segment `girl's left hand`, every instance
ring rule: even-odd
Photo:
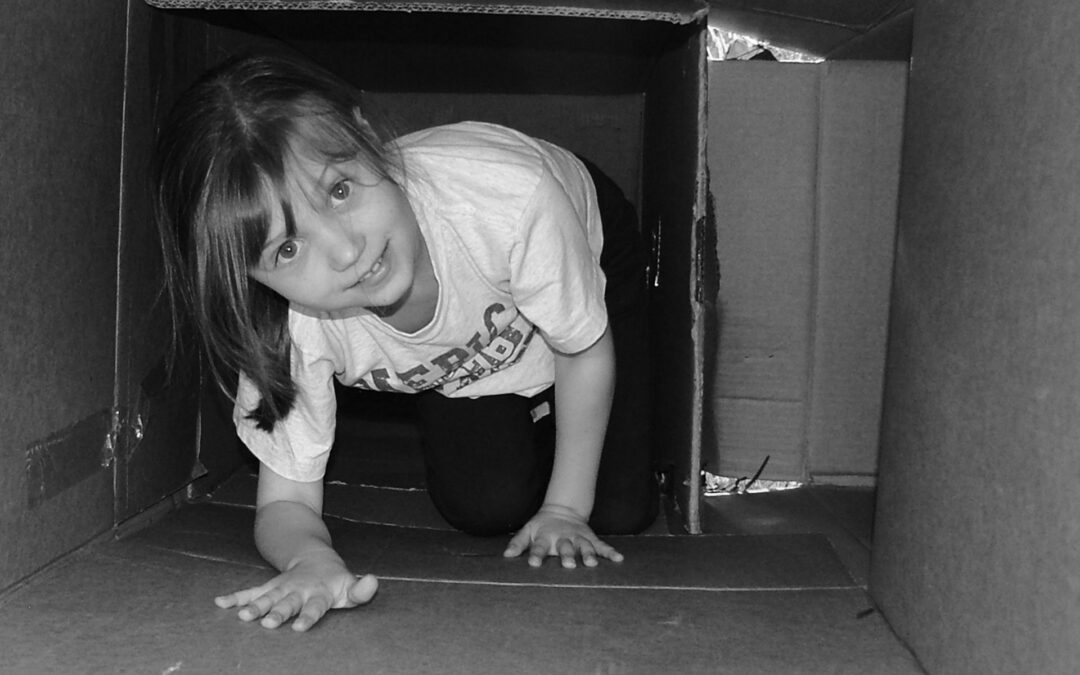
[[[582,518],[570,509],[560,506],[544,505],[510,541],[504,553],[504,557],[516,557],[528,550],[528,565],[539,568],[546,556],[559,556],[563,568],[576,568],[578,554],[586,567],[598,566],[598,557],[621,563],[623,555],[597,537]]]

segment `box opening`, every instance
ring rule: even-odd
[[[653,443],[662,466],[671,470],[689,528],[693,532],[699,487],[701,367],[695,289],[699,281],[697,232],[703,227],[704,17],[691,11],[680,14],[637,12],[632,20],[585,7],[572,16],[537,15],[526,8],[510,6],[502,13],[409,11],[216,10],[176,12],[187,49],[178,44],[176,59],[199,57],[209,66],[235,54],[261,51],[297,53],[320,64],[363,89],[373,109],[397,133],[463,120],[482,120],[506,125],[562,146],[590,160],[617,184],[638,211],[643,237],[652,242],[651,266],[653,318],[652,363],[654,402]],[[216,422],[204,420],[202,454],[222,452],[218,441],[231,422],[220,413]],[[205,466],[223,466],[215,457],[200,457]]]

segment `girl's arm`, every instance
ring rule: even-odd
[[[332,546],[330,537],[322,518],[323,484],[319,481],[305,483],[283,478],[262,463],[259,473],[255,534],[256,544],[263,557],[282,573],[263,585],[216,598],[215,603],[221,608],[240,607],[239,616],[244,622],[259,619],[264,627],[275,628],[295,616],[292,628],[298,631],[307,630],[331,608],[348,608],[369,602],[377,590],[377,580],[371,574],[358,578],[351,574]]]
[[[596,566],[596,555],[618,562],[622,560],[621,554],[597,538],[586,523],[592,511],[599,464],[611,406],[614,378],[614,352],[610,333],[606,330],[599,340],[587,349],[572,355],[555,353],[556,448],[553,469],[544,504],[538,513],[511,541],[504,555],[512,557],[522,554],[528,547],[530,565],[539,566],[547,555],[559,555],[564,567],[574,567],[578,553],[587,566]]]

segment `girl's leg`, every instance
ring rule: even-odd
[[[456,528],[475,534],[504,534],[520,528],[541,507],[554,458],[554,406],[551,389],[531,399],[513,395],[450,399],[432,391],[417,396],[427,470],[428,490],[439,512]],[[651,400],[650,393],[647,296],[644,251],[633,208],[615,184],[586,161],[596,186],[605,235],[601,264],[608,279],[606,300],[616,359],[616,381],[613,404],[600,466],[591,526],[599,534],[631,534],[650,526],[657,514],[659,501],[650,437]],[[534,422],[530,411],[547,402],[553,413]]]
[[[457,529],[476,535],[500,535],[518,530],[541,506],[551,472],[554,453],[554,423],[550,414],[534,422],[530,411],[551,399],[551,389],[531,399],[515,395],[490,396],[477,398],[447,398],[436,392],[427,392],[416,397],[423,439],[428,491],[436,507],[447,521]]]

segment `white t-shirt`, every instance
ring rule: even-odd
[[[603,241],[595,191],[586,169],[570,152],[497,125],[468,122],[416,132],[398,140],[406,171],[401,183],[429,249],[439,286],[439,299],[431,322],[414,333],[399,332],[371,314],[341,319],[319,318],[289,310],[289,328],[293,343],[290,368],[298,390],[294,408],[267,434],[245,416],[260,400],[249,380],[241,375],[233,418],[239,435],[256,457],[282,476],[303,482],[322,479],[334,435],[336,407],[333,378],[347,386],[406,393],[434,389],[451,398],[513,393],[530,396],[550,386],[554,379],[553,349],[569,354],[583,350],[600,338],[607,326],[603,275],[598,264]]]

